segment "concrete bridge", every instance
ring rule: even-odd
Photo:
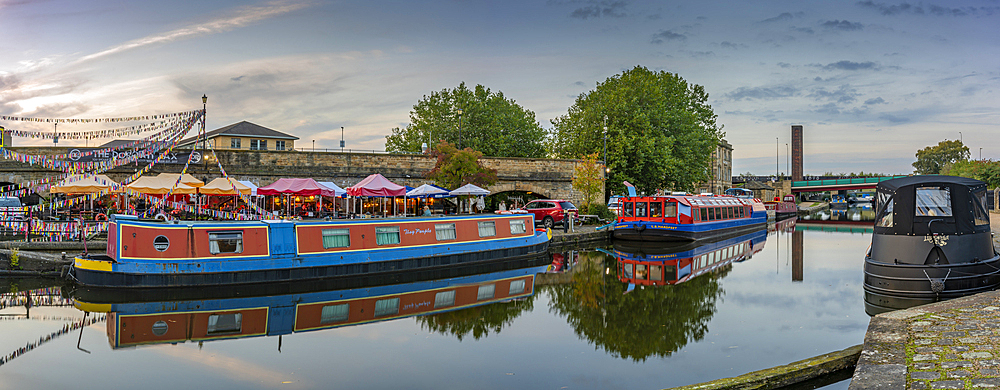
[[[372,173],[379,173],[398,184],[414,187],[431,182],[423,176],[435,166],[437,160],[425,154],[404,154],[340,152],[276,151],[220,150],[216,154],[229,175],[241,180],[249,180],[260,185],[266,185],[282,177],[307,177],[322,181],[331,181],[343,187],[353,185]],[[545,198],[568,199],[578,204],[583,196],[572,188],[572,180],[576,166],[583,163],[579,160],[483,157],[480,161],[485,167],[497,170],[499,182],[487,189],[494,193],[518,191],[529,192]],[[0,160],[0,185],[14,184],[53,176],[56,172],[9,160]],[[167,159],[153,167],[150,173],[155,174],[163,172],[177,173],[182,170],[188,151],[181,151],[172,159]],[[188,172],[200,179],[207,180],[222,176],[214,161],[203,161],[188,168]],[[48,147],[18,147],[10,149],[26,154],[51,155],[68,153],[74,148]],[[141,162],[117,168],[107,173],[113,180],[122,180],[147,164]]]

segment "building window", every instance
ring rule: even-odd
[[[481,300],[492,299],[495,294],[495,284],[485,285],[479,286],[478,291],[477,300]]]
[[[321,312],[321,324],[327,324],[347,321],[349,312],[349,304],[340,304],[338,305],[331,305],[323,306]]]
[[[436,237],[438,241],[447,240],[455,240],[457,236],[456,235],[456,229],[454,223],[449,223],[447,224],[435,224],[435,229]]]
[[[209,234],[210,253],[214,254],[227,253],[241,253],[243,248],[242,241],[242,232],[214,232]]]
[[[526,233],[526,228],[525,223],[523,219],[518,219],[516,220],[510,220],[510,231],[512,235],[516,235]]]
[[[511,281],[508,295],[522,294],[525,290],[525,280],[522,279],[520,280]]]
[[[455,302],[455,290],[447,291],[440,292],[435,295],[435,301],[434,308],[438,308],[447,307],[453,306]]]
[[[496,222],[491,221],[487,222],[478,222],[479,237],[487,237],[496,236],[495,223]]]
[[[237,333],[241,332],[241,327],[242,313],[229,313],[225,314],[209,315],[207,333],[211,335],[216,334]]]
[[[281,140],[276,140],[275,143],[275,150],[277,150],[281,151],[285,150],[285,141]]]
[[[337,229],[322,229],[322,240],[324,249],[335,248],[345,248],[350,247],[350,232],[348,228],[339,228]]]
[[[267,150],[267,140],[259,140],[254,139],[250,140],[250,150]]]
[[[374,316],[378,317],[397,314],[399,309],[399,298],[392,298],[390,299],[385,299],[376,301],[375,306]]]
[[[233,149],[240,149],[241,147],[241,139],[239,138],[231,138],[231,144],[230,148]]]
[[[400,244],[399,226],[391,226],[389,227],[376,227],[376,237],[377,245],[385,245]]]

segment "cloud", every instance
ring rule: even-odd
[[[876,97],[878,98],[869,99],[864,102],[865,105],[886,104],[889,104],[881,97]]]
[[[191,25],[163,33],[149,36],[126,42],[99,52],[82,57],[76,62],[82,62],[139,48],[150,45],[167,43],[182,39],[213,34],[230,31],[262,20],[295,11],[310,6],[306,3],[282,2],[272,2],[266,6],[246,7],[238,9],[236,14],[201,23]]]
[[[879,70],[880,68],[878,64],[870,61],[866,62],[856,62],[844,60],[822,66],[823,69],[828,70],[846,70],[850,71],[871,70]]]
[[[834,20],[830,21],[827,21],[821,24],[822,27],[844,31],[857,31],[862,30],[864,26],[860,23],[856,22],[850,22],[846,20]]]
[[[772,87],[741,87],[724,95],[730,99],[737,101],[746,100],[772,100],[788,98],[800,95],[800,89],[790,86],[774,86]]]
[[[733,43],[728,41],[724,41],[719,44],[723,48],[735,50],[748,48],[749,46],[746,45],[741,43]]]
[[[582,19],[608,17],[621,18],[627,16],[625,9],[628,3],[624,1],[600,1],[584,7],[579,8],[571,12],[570,17]]]
[[[815,99],[818,101],[834,101],[841,104],[851,103],[857,100],[857,97],[861,95],[853,88],[849,85],[841,85],[836,91],[829,91],[824,88],[816,88],[807,96]]]
[[[807,34],[814,34],[815,32],[812,28],[806,27],[791,27],[791,30],[797,32]]]
[[[999,7],[972,7],[956,8],[940,6],[932,4],[927,5],[926,8],[920,5],[915,5],[904,2],[897,5],[891,5],[867,0],[855,3],[864,8],[871,9],[888,16],[905,14],[942,16],[961,17],[973,15],[992,15],[1000,11]]]
[[[666,41],[675,40],[685,41],[687,38],[685,35],[673,32],[669,30],[661,30],[652,36],[651,43],[656,44],[660,44]]]
[[[911,119],[903,117],[899,117],[891,114],[885,113],[883,113],[877,118],[894,123],[906,123],[911,121]]]
[[[878,11],[883,15],[915,14],[924,14],[924,11],[922,7],[909,4],[904,2],[898,5],[888,5],[880,3],[875,3],[874,1],[867,0],[855,3],[863,8],[872,9]]]
[[[771,23],[791,20],[797,17],[805,16],[803,12],[798,12],[794,14],[789,12],[783,12],[777,16],[760,21],[759,23]]]

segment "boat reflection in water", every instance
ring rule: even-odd
[[[630,284],[629,291],[636,285],[671,285],[685,282],[707,272],[711,272],[734,262],[740,262],[750,258],[754,254],[762,250],[769,230],[763,228],[755,232],[715,242],[693,245],[631,245],[626,243],[616,242],[614,246],[617,259],[619,280]]]
[[[112,348],[127,348],[151,344],[199,342],[265,336],[272,336],[342,327],[457,310],[533,296],[535,273],[545,272],[551,261],[548,255],[482,266],[421,273],[423,279],[399,283],[402,277],[367,278],[368,285],[343,288],[347,280],[317,287],[330,289],[319,291],[305,291],[296,284],[263,285],[255,291],[248,287],[232,295],[199,299],[189,290],[182,299],[175,298],[180,292],[153,291],[134,297],[137,301],[112,303],[87,290],[73,292],[76,307],[85,312],[107,312],[107,334]],[[267,295],[281,289],[298,291],[293,293]],[[216,291],[206,290],[205,294],[218,295]]]

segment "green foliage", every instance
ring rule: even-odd
[[[467,148],[459,150],[452,144],[443,141],[432,151],[432,155],[438,159],[434,168],[426,174],[427,178],[434,180],[437,185],[445,188],[454,189],[470,183],[481,187],[489,186],[496,183],[498,179],[496,170],[483,167],[479,164],[479,159],[483,153]]]
[[[609,220],[613,220],[615,217],[614,213],[609,209],[606,204],[600,203],[593,203],[580,209],[582,214],[591,215],[598,215],[600,219]]]
[[[539,158],[545,156],[544,141],[547,132],[536,121],[534,112],[525,109],[498,91],[494,92],[480,84],[470,91],[463,81],[457,88],[443,90],[426,95],[414,105],[410,113],[410,123],[403,128],[394,128],[391,135],[386,137],[386,150],[400,152],[420,152],[422,142],[432,146],[441,141],[459,144],[459,133],[461,129],[461,146],[481,151],[486,156]]]
[[[976,161],[964,160],[946,164],[939,173],[945,175],[958,176],[977,179],[986,182],[990,188],[995,188],[1000,187],[1000,162],[989,160],[982,160]]]
[[[603,165],[597,162],[599,153],[595,152],[584,157],[580,163],[576,165],[572,184],[573,188],[582,193],[583,197],[583,206],[585,207],[592,204],[603,191],[603,186],[604,178],[602,174]]]
[[[915,155],[917,160],[911,165],[915,168],[915,173],[920,174],[939,174],[941,170],[946,164],[959,162],[968,160],[970,155],[969,150],[961,141],[957,140],[953,141],[945,140],[940,142],[935,146],[929,146],[917,151]]]
[[[10,269],[17,270],[21,269],[19,262],[19,248],[12,248],[10,251],[9,261]]]
[[[509,325],[524,312],[533,310],[536,294],[529,297],[514,301],[494,303],[460,310],[450,311],[438,314],[417,317],[417,322],[425,329],[445,335],[453,335],[460,341],[470,335],[477,340],[487,337],[491,333],[498,334],[504,327]]]
[[[636,67],[607,79],[593,90],[580,95],[566,114],[552,121],[554,128],[550,148],[556,156],[564,158],[577,158],[603,150],[604,127],[607,127],[607,159],[610,170],[608,184],[614,193],[624,192],[622,181],[626,180],[636,185],[639,191],[653,193],[657,189],[693,191],[695,183],[704,182],[710,178],[711,155],[723,136],[720,125],[716,124],[716,115],[707,103],[708,95],[702,86],[689,83],[676,74]]]

